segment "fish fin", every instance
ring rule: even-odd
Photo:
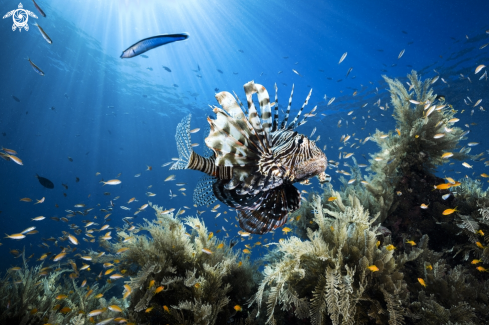
[[[170,170],[174,170],[187,169],[189,161],[193,151],[191,146],[190,127],[191,114],[182,119],[182,121],[178,124],[175,137],[177,145],[179,155],[179,159],[170,167]]]
[[[289,130],[293,130],[295,127],[295,125],[298,120],[299,119],[302,112],[304,108],[308,103],[309,100],[312,93],[312,89],[311,89],[306,99],[298,113],[294,119],[287,128]]]
[[[240,227],[245,231],[256,234],[265,234],[280,227],[286,223],[289,213],[294,211],[300,207],[300,193],[293,185],[287,184],[266,193],[266,195],[262,196],[261,203],[257,209],[253,210],[246,209],[238,211]]]
[[[274,114],[273,123],[271,131],[273,132],[277,130],[278,126],[278,111],[279,113],[278,104],[278,88],[276,82],[274,86],[275,90],[275,105]]]
[[[293,99],[294,85],[292,87],[291,94],[289,99],[289,103],[286,111],[284,119],[281,124],[280,129],[284,130],[285,128],[286,127],[290,112],[292,100]]]
[[[259,140],[257,144],[259,145],[262,151],[266,152],[270,151],[269,148],[270,147],[269,142],[265,133],[265,129],[259,116],[253,101],[252,95],[257,92],[258,89],[254,83],[254,81],[250,81],[244,85],[244,88],[247,100],[249,113],[248,115],[248,119],[251,125]],[[268,94],[263,86],[259,85],[262,93],[261,97],[266,97],[268,104],[268,110],[270,110]],[[263,90],[264,90],[266,94],[263,94]],[[271,116],[268,114],[268,118]]]
[[[214,152],[205,144],[205,140],[204,142],[203,149],[203,155],[201,155],[205,158],[209,158],[213,156],[214,154]],[[207,126],[204,134],[206,135],[210,133],[210,127],[208,124]]]
[[[216,166],[235,166],[256,165],[261,153],[261,149],[258,143],[258,139],[251,126],[245,118],[238,120],[228,115],[221,109],[215,107],[216,120],[208,119],[211,130],[208,136],[205,140],[206,145],[214,151],[216,155]]]
[[[216,178],[206,175],[200,178],[194,190],[193,195],[193,202],[198,206],[204,206],[213,204],[217,199],[213,193],[213,185],[216,181]]]

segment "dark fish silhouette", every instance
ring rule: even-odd
[[[77,177],[76,178],[76,182],[79,182],[80,179]]]
[[[147,58],[149,57],[145,55],[141,55],[141,57],[146,58]]]
[[[162,66],[166,71],[171,72],[172,72],[171,69],[165,66]]]
[[[218,72],[222,74],[224,74],[222,73],[224,72],[219,69],[217,69]]]
[[[20,102],[20,99],[15,96],[12,95],[12,97],[15,101]]]
[[[147,38],[139,41],[128,48],[121,54],[120,58],[131,58],[139,55],[145,52],[160,46],[174,42],[183,40],[188,39],[189,35],[185,33],[181,33],[179,34],[169,34],[159,35]]]
[[[217,92],[219,91],[219,88],[217,88],[213,89]]]
[[[36,176],[39,181],[41,185],[47,188],[52,189],[54,188],[54,184],[49,180],[46,178],[40,176],[36,174]]]
[[[174,87],[179,87],[178,84],[173,84]]]

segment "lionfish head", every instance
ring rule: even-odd
[[[289,177],[292,182],[300,182],[315,176],[319,176],[320,174],[324,173],[327,167],[327,159],[323,151],[316,146],[315,141],[311,140],[306,136],[301,134],[297,134],[289,141],[293,141],[292,147],[293,146],[297,148],[283,158],[294,163],[291,164],[290,176]]]

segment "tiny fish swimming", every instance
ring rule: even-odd
[[[180,158],[169,169],[191,169],[201,171],[208,174],[200,179],[194,191],[193,199],[196,205],[209,205],[219,200],[238,212],[240,227],[248,233],[264,234],[281,226],[287,221],[288,214],[298,209],[301,203],[301,193],[292,184],[304,181],[314,176],[318,177],[321,183],[328,182],[331,177],[325,173],[327,165],[326,155],[316,146],[315,142],[293,130],[307,121],[308,114],[299,122],[299,118],[311,95],[311,90],[297,116],[288,124],[293,88],[284,119],[279,124],[277,88],[274,103],[270,103],[268,91],[264,87],[251,81],[244,85],[248,109],[243,112],[241,102],[229,92],[221,92],[215,95],[222,108],[212,107],[217,119],[206,119],[210,125],[210,131],[205,141],[208,148],[212,149],[212,154],[207,157],[200,156],[192,150],[190,135],[190,114],[177,125],[176,140]],[[261,112],[260,116],[253,102],[253,94],[257,94]],[[274,115],[271,114],[274,106]]]

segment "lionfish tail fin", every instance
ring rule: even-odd
[[[192,151],[190,132],[190,126],[191,114],[182,119],[182,120],[177,126],[176,133],[175,137],[178,150],[179,156],[178,160],[171,166],[170,170],[176,170],[187,169],[193,150]]]

